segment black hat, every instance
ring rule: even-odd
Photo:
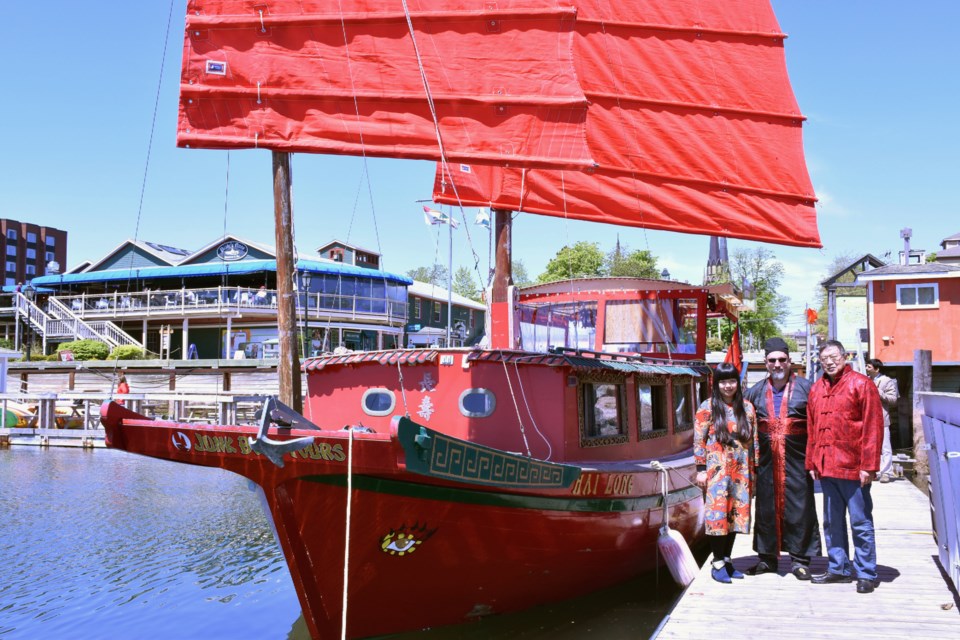
[[[765,341],[764,348],[765,356],[773,352],[778,352],[789,353],[789,348],[785,340],[780,337],[773,337]]]

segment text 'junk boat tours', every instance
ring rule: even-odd
[[[172,423],[147,419],[111,402],[101,408],[109,446],[170,461],[228,469],[260,486],[294,581],[308,628],[314,637],[361,637],[449,624],[571,597],[633,577],[656,566],[657,534],[664,523],[691,541],[702,533],[702,496],[693,485],[692,426],[695,404],[706,394],[705,341],[707,312],[735,314],[727,291],[656,281],[570,281],[516,291],[510,276],[511,219],[515,212],[818,247],[813,194],[802,156],[801,122],[783,60],[783,36],[767,0],[601,2],[412,0],[393,5],[371,0],[189,0],[186,21],[178,142],[183,147],[269,149],[273,155],[278,265],[281,400],[266,403],[259,427]],[[299,368],[294,366],[289,151],[437,160],[434,201],[492,206],[496,220],[496,270],[489,289],[488,345],[481,349],[401,350],[327,355],[306,360],[308,398],[299,412]]]

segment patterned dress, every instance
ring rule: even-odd
[[[757,430],[755,409],[751,403],[744,401],[745,411],[754,436],[745,444],[736,439],[732,444],[724,445],[717,440],[711,414],[712,401],[708,399],[702,403],[697,413],[694,438],[694,454],[697,465],[706,465],[707,481],[705,500],[705,526],[707,535],[725,535],[729,533],[749,533],[752,479],[757,462],[758,451],[756,438]],[[732,432],[737,428],[732,406],[725,405],[728,427]]]

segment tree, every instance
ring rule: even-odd
[[[742,288],[745,284],[752,288],[757,310],[742,312],[740,316],[741,332],[749,335],[753,344],[762,344],[766,339],[780,334],[779,324],[787,317],[787,297],[778,293],[783,277],[784,268],[769,249],[760,247],[752,249],[735,251],[731,260],[731,275],[734,283]]]
[[[618,240],[616,247],[606,256],[605,270],[606,274],[612,276],[633,277],[637,278],[660,279],[660,272],[657,266],[657,258],[648,250],[629,251],[629,247],[621,247]]]
[[[604,275],[604,263],[605,257],[597,242],[580,241],[571,247],[565,246],[558,251],[555,257],[548,262],[545,272],[538,276],[537,282],[543,283],[576,278],[596,277]]]
[[[414,280],[427,283],[446,288],[448,284],[449,277],[447,267],[441,264],[435,264],[431,267],[427,267],[423,266],[407,271],[407,275]]]
[[[512,277],[515,286],[525,286],[533,283],[522,260],[514,260],[512,263]]]
[[[479,301],[480,299],[480,290],[477,286],[476,281],[474,281],[470,270],[464,266],[460,266],[455,273],[453,284],[453,292],[468,298]]]

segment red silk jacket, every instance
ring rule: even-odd
[[[825,375],[815,382],[808,395],[808,439],[806,455],[806,469],[817,471],[820,476],[848,480],[859,480],[859,470],[875,472],[879,470],[884,421],[879,393],[871,379],[845,366],[835,381],[831,382]]]

